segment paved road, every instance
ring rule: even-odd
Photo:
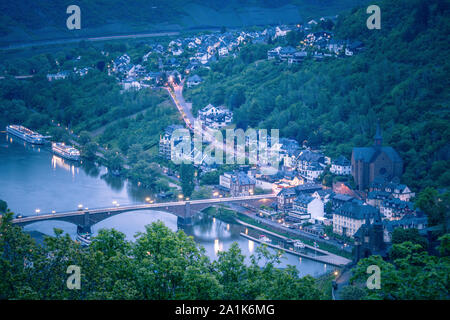
[[[222,150],[226,154],[232,154],[236,156],[237,150],[233,148],[227,146],[226,144],[219,141],[214,137],[214,132],[217,130],[212,130],[206,127],[202,127],[198,128],[194,126],[195,119],[192,113],[192,103],[186,102],[182,94],[183,90],[184,80],[183,80],[180,85],[174,85],[174,89],[166,88],[173,100],[178,110],[182,116],[186,126],[196,133],[201,134],[203,139],[211,143],[214,148]],[[245,152],[245,157],[248,158],[248,152]]]
[[[12,76],[16,79],[26,79],[34,77],[34,75],[21,75],[17,76]],[[5,78],[5,76],[0,76],[0,80],[6,79]]]
[[[138,34],[120,35],[116,35],[96,37],[69,38],[63,39],[52,40],[48,40],[33,42],[25,43],[13,44],[6,46],[0,47],[0,50],[8,50],[25,48],[30,47],[35,47],[49,45],[61,44],[74,43],[84,41],[94,42],[95,41],[121,40],[123,39],[142,38],[154,37],[169,36],[178,35],[180,32],[156,32],[154,33],[144,33]]]

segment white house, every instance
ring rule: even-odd
[[[223,107],[216,107],[211,104],[209,104],[202,109],[198,111],[198,121],[199,121],[206,126],[211,128],[218,129],[227,125],[232,122],[232,112],[227,109]]]
[[[323,172],[323,167],[318,164],[320,163],[312,163],[307,167],[305,171],[307,180],[309,181],[313,181],[317,179]]]
[[[201,77],[197,75],[192,75],[194,76],[189,77],[186,82],[187,87],[191,87],[199,85],[202,81],[203,81]]]
[[[223,46],[219,48],[218,52],[219,56],[224,56],[228,55],[229,52],[227,47],[225,46]]]
[[[292,210],[288,214],[288,219],[293,221],[302,222],[309,221],[314,223],[323,220],[324,216],[324,206],[323,202],[319,199],[311,196],[310,194],[301,193],[293,202]]]
[[[134,89],[137,90],[141,89],[141,84],[134,78],[128,78],[124,80],[121,83],[124,90],[130,90]]]
[[[351,162],[345,157],[341,155],[341,156],[336,159],[332,161],[331,165],[330,172],[335,174],[338,175],[350,175],[351,173]]]

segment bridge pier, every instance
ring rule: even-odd
[[[87,226],[77,225],[77,233],[78,235],[87,233],[90,234],[92,233],[91,228],[91,226]]]
[[[91,234],[90,214],[89,212],[90,211],[85,211],[83,218],[83,224],[81,225],[77,225],[77,232],[78,234],[83,233],[87,233]]]
[[[177,217],[177,224],[181,226],[192,225],[193,221],[192,220],[192,212],[190,206],[190,202],[188,201],[186,201],[183,214]]]

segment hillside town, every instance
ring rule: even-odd
[[[210,68],[210,64],[227,57],[235,57],[245,44],[272,44],[280,41],[285,44],[284,40],[290,32],[301,34],[302,38],[295,47],[287,45],[283,46],[277,46],[267,51],[267,59],[290,64],[297,64],[306,59],[312,59],[318,61],[328,58],[334,58],[352,56],[365,48],[360,41],[334,39],[333,32],[320,30],[318,24],[314,19],[305,24],[271,26],[259,31],[247,31],[241,30],[209,33],[171,40],[166,46],[160,43],[154,43],[150,45],[151,49],[140,58],[140,63],[133,63],[129,55],[125,53],[111,61],[108,65],[108,74],[115,77],[124,90],[139,90],[143,88],[153,88],[157,86],[166,86],[170,83],[179,83],[184,77],[188,88],[199,85],[203,80],[196,72],[201,68]],[[56,73],[46,75],[49,81],[65,79],[70,76],[85,76],[92,67],[74,67],[74,70],[62,70]],[[318,21],[325,23],[335,21],[336,17],[322,18]],[[108,57],[110,53],[101,51],[103,55]],[[147,67],[150,60],[152,60],[151,68]],[[83,57],[78,56],[75,61],[79,61]]]
[[[293,139],[281,137],[277,146],[268,146],[279,150],[280,169],[274,174],[268,175],[258,166],[241,165],[239,169],[220,174],[220,183],[214,187],[214,193],[221,197],[252,195],[256,193],[275,193],[278,199],[268,207],[257,210],[256,215],[287,230],[299,230],[304,233],[311,233],[323,240],[332,237],[338,239],[342,248],[354,245],[360,240],[362,230],[369,230],[377,223],[381,223],[383,232],[378,235],[384,245],[364,249],[386,252],[394,228],[416,228],[420,230],[427,228],[427,220],[424,214],[414,207],[411,201],[415,195],[407,186],[400,183],[404,162],[392,147],[382,145],[382,131],[378,127],[372,147],[353,147],[351,159],[347,159],[344,155],[332,159],[319,150],[313,150]],[[170,91],[177,87],[193,88],[204,82],[198,71],[202,68],[210,68],[210,64],[226,57],[235,57],[244,44],[272,44],[287,36],[289,32],[297,32],[304,35],[297,46],[275,46],[267,52],[267,60],[277,63],[298,64],[307,59],[318,61],[329,58],[343,58],[352,56],[364,50],[364,45],[358,41],[335,39],[332,32],[317,30],[317,22],[313,19],[304,25],[282,25],[264,28],[260,31],[231,31],[204,34],[171,40],[167,46],[155,42],[139,63],[134,64],[127,53],[113,59],[107,67],[108,74],[116,78],[123,90],[137,90],[160,87],[166,88]],[[159,155],[167,160],[183,156],[185,161],[201,160],[197,166],[203,174],[218,170],[218,166],[193,145],[189,155],[175,155],[171,145],[180,143],[181,139],[171,141],[174,130],[184,128],[179,125],[171,125],[160,135]],[[194,118],[206,130],[217,130],[231,128],[234,113],[221,105],[215,106],[210,103],[202,108]],[[46,75],[49,81],[64,79],[73,75],[84,76],[89,72],[90,66],[70,71],[66,70]],[[150,59],[154,60],[154,69],[150,70],[143,65]],[[323,184],[326,174],[332,177],[332,183]],[[211,141],[204,141],[202,148],[209,146]],[[186,62],[181,64],[181,57]],[[328,19],[321,18],[322,23]]]
[[[364,251],[366,256],[370,252],[385,255],[391,241],[393,230],[397,228],[425,230],[427,226],[427,219],[424,213],[415,208],[412,201],[416,195],[405,185],[400,183],[403,170],[403,162],[400,156],[392,147],[383,145],[382,133],[378,125],[372,147],[353,147],[351,161],[342,155],[332,160],[319,150],[314,150],[300,145],[293,139],[281,138],[279,142],[280,167],[276,173],[271,175],[264,174],[260,165],[241,165],[233,171],[221,173],[219,185],[214,186],[214,194],[220,197],[247,196],[260,193],[276,193],[276,201],[263,208],[254,208],[253,215],[272,227],[276,226],[282,230],[291,232],[295,230],[304,235],[312,235],[323,241],[332,239],[337,240],[335,244],[341,248],[349,250],[354,246],[362,247],[354,252]],[[171,133],[182,126],[170,126],[161,138],[159,148],[160,154],[167,159],[171,159]],[[218,170],[218,166],[203,163],[198,166],[203,174]],[[328,174],[333,176],[332,184],[324,184],[324,177]],[[378,223],[382,231],[375,233],[370,232]],[[369,232],[369,238],[361,243],[363,232]]]

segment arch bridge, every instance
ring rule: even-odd
[[[80,232],[90,232],[91,226],[99,222],[115,215],[130,211],[145,210],[156,210],[169,212],[175,214],[178,218],[179,223],[183,225],[188,225],[192,224],[192,218],[196,213],[205,209],[211,206],[223,203],[247,203],[256,206],[272,202],[277,196],[273,194],[267,194],[263,195],[256,195],[237,197],[216,198],[208,199],[185,201],[178,201],[155,203],[130,205],[106,208],[100,208],[84,210],[82,209],[74,211],[49,213],[18,218],[13,219],[12,223],[18,225],[23,226],[41,221],[56,220],[69,222],[77,225]]]

